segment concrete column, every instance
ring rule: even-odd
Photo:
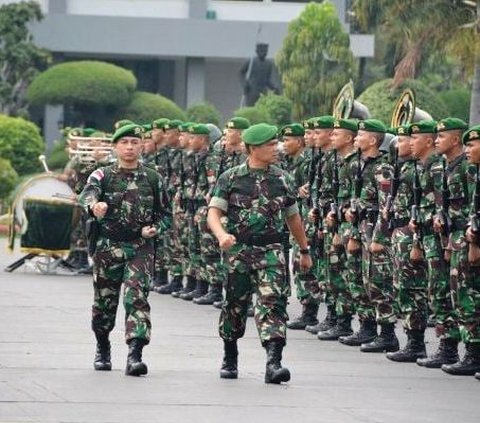
[[[182,108],[186,108],[186,87],[187,83],[186,74],[186,58],[180,58],[175,61],[174,68],[174,93],[173,98],[176,104]]]
[[[206,77],[205,58],[187,58],[187,70],[186,93],[186,108],[196,103],[201,102],[205,100],[205,83]]]
[[[64,118],[64,109],[62,105],[46,105],[45,109],[44,122],[44,126],[43,130],[46,143],[46,148],[47,152],[51,151],[54,141],[58,140],[60,135],[59,128],[63,126]]]

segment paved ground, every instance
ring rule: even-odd
[[[288,422],[436,422],[480,422],[480,383],[472,377],[452,377],[440,371],[423,369],[413,364],[398,364],[390,362],[382,355],[368,355],[335,342],[322,342],[305,332],[289,332],[289,342],[283,362],[292,371],[292,381],[283,387],[263,384],[264,352],[260,347],[254,326],[250,319],[246,336],[240,343],[240,378],[235,381],[220,380],[218,376],[222,346],[216,331],[218,312],[210,306],[199,306],[169,297],[152,294],[151,299],[154,331],[151,345],[145,349],[144,357],[149,366],[149,375],[143,378],[125,377],[124,371],[127,349],[122,337],[123,313],[119,316],[113,338],[113,372],[94,372],[92,366],[94,340],[89,328],[89,315],[92,296],[91,282],[89,277],[43,276],[20,269],[13,273],[0,272],[0,422],[181,422]],[[12,262],[15,256],[6,255],[0,239],[0,268]],[[290,311],[293,316],[300,310],[293,298]],[[429,351],[436,347],[433,337],[429,332]]]

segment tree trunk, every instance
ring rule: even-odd
[[[480,0],[477,0],[477,15],[476,17],[477,21],[476,25],[475,50],[475,63],[471,95],[469,126],[480,124],[480,27],[479,29],[480,23],[479,24],[480,14]]]

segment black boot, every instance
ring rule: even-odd
[[[151,286],[151,290],[155,291],[161,287],[162,286],[168,284],[168,272],[166,269],[162,269],[159,271],[154,273],[154,275]]]
[[[360,327],[359,331],[351,335],[347,336],[343,336],[339,337],[339,342],[345,345],[352,346],[359,346],[365,343],[373,341],[377,336],[377,325],[375,319],[367,319],[360,322]]]
[[[407,330],[407,334],[408,340],[406,346],[402,349],[396,352],[390,352],[386,355],[388,359],[393,361],[400,362],[411,362],[415,363],[417,359],[426,357],[426,350],[424,340],[424,330]]]
[[[247,313],[247,317],[254,317],[254,309],[253,302],[250,302],[249,306],[248,304]]]
[[[394,352],[399,350],[399,342],[397,337],[395,333],[395,323],[380,323],[381,328],[380,335],[375,338],[372,342],[362,344],[359,351],[368,353],[370,352],[377,353],[390,352]]]
[[[157,292],[164,295],[169,294],[173,293],[172,292],[180,290],[182,288],[183,284],[182,285],[183,280],[183,276],[175,276],[170,283],[167,284],[160,287],[155,291]]]
[[[86,251],[79,251],[78,254],[78,272],[81,274],[93,274],[93,267],[90,263],[88,259],[88,252]]]
[[[308,332],[316,335],[320,332],[326,331],[332,328],[336,325],[337,321],[337,317],[335,307],[335,305],[327,305],[327,311],[326,316],[324,320],[314,325],[307,325],[304,329]]]
[[[224,341],[224,355],[220,372],[220,378],[227,379],[237,379],[238,375],[237,361],[238,357],[237,340],[233,341]]]
[[[176,298],[180,298],[182,294],[187,294],[193,291],[196,287],[196,283],[197,283],[195,278],[191,276],[187,276],[186,278],[186,282],[185,286],[180,288],[181,289],[176,290],[171,293],[172,297]]]
[[[432,356],[425,358],[419,358],[416,363],[420,366],[430,368],[441,368],[443,364],[451,364],[455,363],[459,361],[458,348],[458,341],[454,339],[450,338],[441,338],[440,341],[439,346],[437,350]]]
[[[350,336],[353,332],[351,325],[352,315],[343,315],[337,317],[337,322],[335,326],[327,331],[319,332],[317,336],[318,340],[338,340],[340,336]]]
[[[307,304],[302,307],[302,314],[287,324],[287,328],[294,330],[303,330],[309,325],[311,326],[319,324],[317,317],[319,306],[318,304]]]
[[[265,344],[265,348],[267,353],[267,358],[265,378],[265,383],[279,384],[282,382],[288,382],[290,379],[290,371],[286,368],[282,368],[281,363],[282,357],[283,343],[276,341],[270,341]]]
[[[468,343],[464,346],[466,351],[463,359],[453,364],[446,364],[442,365],[441,369],[445,372],[454,375],[475,375],[475,373],[480,372],[480,344],[476,343]]]
[[[129,350],[127,358],[127,363],[126,367],[125,374],[131,376],[139,376],[147,374],[148,370],[147,365],[142,362],[142,351],[145,343],[142,339],[133,338],[129,343]]]
[[[96,347],[96,351],[94,361],[94,369],[98,371],[110,371],[112,367],[111,360],[111,346],[110,342],[108,338],[108,334],[96,334],[97,343]]]
[[[195,298],[199,298],[204,295],[205,295],[208,289],[208,283],[202,280],[197,280],[196,283],[196,288],[190,292],[180,295],[180,298],[187,301],[191,301]]]
[[[218,301],[216,301],[213,303],[213,307],[217,308],[218,309],[222,309],[223,305],[223,297],[222,295],[222,299]]]
[[[193,300],[193,302],[199,305],[212,305],[213,303],[222,299],[222,286],[220,285],[210,285],[208,292],[204,295],[200,297]]]
[[[476,372],[478,373],[475,373],[474,377],[478,380],[480,380],[480,372]]]

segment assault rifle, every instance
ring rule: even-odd
[[[333,164],[332,187],[332,193],[333,199],[330,205],[330,211],[334,214],[336,223],[332,229],[332,233],[337,233],[341,220],[341,211],[338,202],[339,189],[340,185],[339,180],[339,174],[337,156],[337,151],[335,148],[333,151]]]
[[[196,206],[196,196],[199,179],[200,172],[199,171],[200,159],[198,163],[194,154],[193,163],[193,177],[192,196],[188,203],[188,207],[190,214],[190,222],[192,237],[194,241],[194,246],[193,251],[197,253],[199,249],[198,240],[198,230],[197,226],[195,222]]]
[[[313,188],[317,174],[317,167],[318,157],[320,156],[321,158],[321,150],[317,156],[316,149],[313,145],[311,148],[311,158],[308,177],[309,177],[309,191],[308,206],[310,209],[314,207]]]
[[[314,205],[314,232],[310,244],[311,245],[313,254],[316,254],[316,257],[323,257],[324,253],[324,244],[323,237],[319,239],[318,233],[323,230],[323,223],[322,208],[319,204],[321,186],[322,182],[322,162],[323,154],[320,148],[317,157],[317,164],[314,181],[317,180],[317,193]],[[310,186],[310,195],[313,196],[313,182]]]
[[[443,172],[442,179],[442,204],[439,217],[443,227],[441,235],[442,239],[448,239],[451,231],[452,223],[451,219],[449,215],[450,199],[450,194],[448,186],[448,177],[446,160],[444,157],[442,160],[442,168]]]
[[[398,153],[398,146],[395,146],[394,155],[394,165],[392,178],[392,182],[390,188],[390,192],[387,197],[386,206],[386,214],[387,214],[386,218],[388,222],[388,228],[391,232],[393,229],[393,219],[394,215],[393,210],[393,206],[398,190],[400,183],[400,169]]]
[[[423,255],[421,245],[422,234],[421,221],[419,212],[421,200],[422,193],[422,189],[418,172],[418,162],[419,161],[415,160],[414,167],[413,202],[411,209],[411,220],[415,227],[416,228],[413,234],[413,238],[412,249],[410,255],[411,261],[419,261],[423,259]]]
[[[359,204],[358,204],[360,197],[363,183],[362,176],[361,153],[360,147],[357,151],[358,165],[354,179],[354,189],[353,196],[350,201],[350,211],[354,217],[352,224],[353,227],[358,228],[360,218],[359,213]]]

